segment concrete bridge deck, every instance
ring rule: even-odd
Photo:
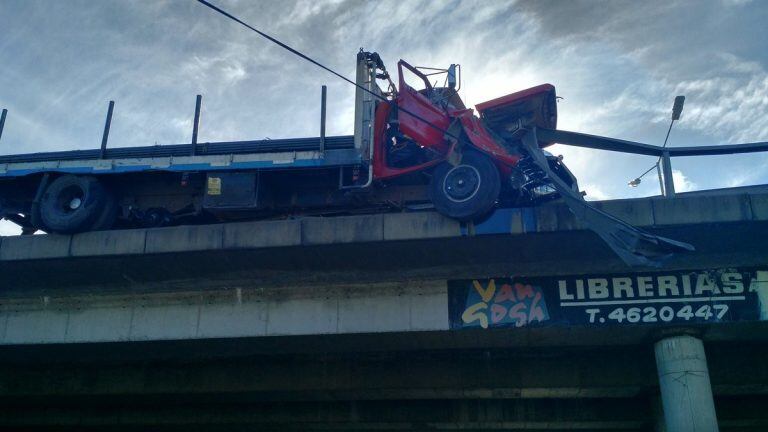
[[[614,430],[661,431],[660,385],[651,345],[672,336],[691,335],[706,344],[711,385],[721,431],[757,431],[767,429],[768,373],[765,364],[768,327],[758,291],[768,287],[760,276],[768,271],[768,193],[761,188],[664,198],[598,202],[597,206],[640,227],[696,245],[697,252],[674,257],[661,269],[628,269],[594,234],[583,229],[563,205],[553,204],[536,208],[500,210],[481,224],[460,224],[430,212],[337,217],[89,233],[70,236],[5,237],[0,242],[0,427],[33,430],[190,430]],[[529,281],[546,301],[547,314],[538,321],[498,321],[484,328],[461,312],[490,291],[489,278],[498,281],[498,293],[482,299],[490,308],[504,304],[502,281]],[[575,284],[580,280],[591,289],[584,295],[603,294],[600,282],[615,277],[636,279],[636,295],[654,285],[648,299],[600,298],[602,313],[590,323],[580,303]],[[534,311],[533,292],[511,285],[507,294]],[[653,312],[656,323],[631,322],[629,309],[637,304]],[[707,309],[696,319],[701,305],[731,307],[720,320]],[[660,321],[665,307],[678,315],[667,323]],[[484,281],[475,294],[470,281]],[[738,286],[732,283],[735,274],[744,275]],[[723,278],[708,286],[709,275]],[[683,285],[668,285],[672,277]]]
[[[49,235],[0,238],[0,287],[6,292],[36,288],[93,287],[152,285],[155,290],[169,280],[244,279],[263,286],[316,281],[373,281],[454,277],[487,277],[501,274],[536,275],[620,271],[628,269],[593,233],[586,231],[564,205],[553,204],[532,208],[498,210],[488,220],[478,224],[462,224],[431,212],[386,214],[235,223],[212,225],[96,232],[67,236]],[[596,206],[632,224],[654,232],[694,244],[696,253],[677,255],[666,263],[664,268],[675,269],[737,265],[761,265],[768,246],[761,239],[768,225],[768,192],[761,187],[754,193],[748,187],[743,193],[681,194],[676,199],[652,198],[595,202]]]

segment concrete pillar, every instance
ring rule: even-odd
[[[666,428],[664,416],[662,400],[660,395],[655,395],[650,398],[651,408],[651,413],[653,417],[653,432],[666,432]]]
[[[661,393],[665,423],[667,432],[718,432],[718,428],[712,392],[703,344],[701,340],[688,334],[663,338],[655,344],[655,353]]]

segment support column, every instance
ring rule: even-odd
[[[650,399],[651,408],[651,413],[653,417],[653,432],[666,432],[666,426],[664,416],[662,400],[660,395],[653,395]]]
[[[703,344],[701,340],[688,334],[663,338],[655,344],[655,353],[663,407],[665,423],[667,432],[718,432],[718,428],[712,392]]]

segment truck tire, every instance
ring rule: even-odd
[[[108,199],[107,192],[98,180],[93,177],[83,177],[71,175],[66,175],[55,179],[47,188],[40,199],[40,218],[43,226],[51,232],[67,234],[90,230],[98,218],[105,210]]]
[[[499,196],[501,187],[498,169],[488,157],[476,151],[465,151],[459,164],[455,166],[445,162],[435,169],[430,186],[430,193],[433,204],[438,212],[448,217],[462,221],[471,221],[479,219],[489,213],[493,208]]]

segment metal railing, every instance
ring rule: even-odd
[[[320,127],[319,149],[321,154],[324,154],[326,147],[326,127],[327,93],[327,88],[324,84],[321,88]],[[202,95],[196,95],[195,112],[194,111],[192,138],[190,149],[190,155],[194,157],[197,153],[198,136],[202,104]],[[107,148],[115,104],[115,101],[109,101],[107,113],[103,131],[99,154],[101,159],[106,158]],[[0,116],[0,138],[2,138],[3,131],[8,111],[7,109],[2,109]]]
[[[675,196],[674,184],[672,177],[671,158],[687,156],[707,156],[750,153],[768,151],[768,142],[760,142],[740,144],[732,144],[705,146],[664,147],[612,138],[567,131],[544,129],[537,129],[537,135],[542,142],[553,142],[565,145],[634,154],[660,157],[664,181],[663,195],[670,198]]]

